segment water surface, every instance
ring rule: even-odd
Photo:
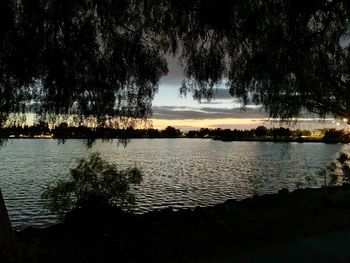
[[[104,159],[116,163],[121,169],[137,165],[145,174],[143,182],[135,191],[137,199],[136,212],[144,212],[171,206],[175,208],[202,206],[215,204],[231,198],[241,199],[257,194],[273,193],[282,188],[295,189],[296,182],[305,181],[305,176],[316,175],[319,170],[327,166],[336,158],[337,152],[350,150],[348,145],[315,143],[283,143],[261,142],[224,142],[205,139],[134,139],[125,147],[118,145],[117,140],[105,143],[98,141],[88,150],[82,140],[68,140],[63,144],[59,144],[57,140],[14,139],[7,142],[6,146],[0,149],[0,182],[11,220],[15,227],[22,228],[30,225],[36,227],[45,226],[55,222],[55,218],[42,208],[40,193],[44,185],[56,179],[68,177],[69,169],[74,167],[76,159],[87,156],[93,152],[99,151]],[[318,186],[324,181],[318,177]]]

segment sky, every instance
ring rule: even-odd
[[[178,64],[176,59],[172,58],[168,58],[169,74],[161,79],[158,92],[153,101],[153,114],[151,122],[154,128],[163,129],[168,126],[172,126],[185,131],[203,128],[218,128],[241,129],[251,129],[262,125],[268,127],[278,127],[282,126],[294,129],[305,129],[310,130],[326,128],[349,129],[349,126],[342,120],[336,120],[329,118],[322,120],[315,118],[306,118],[300,119],[296,122],[287,123],[282,123],[276,120],[272,120],[268,118],[268,114],[261,109],[261,107],[254,105],[248,105],[245,110],[242,110],[242,105],[233,97],[228,93],[228,88],[223,85],[215,88],[215,99],[210,102],[204,101],[200,103],[192,98],[190,93],[186,97],[180,95],[179,88],[184,77],[181,68]],[[27,118],[27,124],[32,125],[34,121],[34,115],[28,113]]]
[[[227,88],[223,85],[216,88],[215,98],[212,102],[203,101],[200,103],[194,100],[190,93],[186,97],[180,96],[179,89],[184,78],[181,67],[178,64],[176,59],[172,58],[168,58],[169,74],[161,79],[158,92],[155,97],[153,103],[153,115],[152,120],[154,128],[162,129],[168,126],[173,126],[180,129],[185,130],[204,128],[250,129],[262,125],[269,127],[287,126],[293,129],[310,129],[308,130],[323,128],[346,128],[346,124],[341,120],[336,120],[329,118],[324,120],[320,120],[316,118],[305,118],[289,124],[282,124],[278,121],[268,120],[268,114],[259,107],[254,105],[250,105],[244,110],[242,110],[242,105],[234,98],[229,93]]]

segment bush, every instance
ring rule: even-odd
[[[47,186],[42,194],[42,198],[44,199],[45,207],[55,214],[62,218],[66,212],[75,207],[80,208],[90,205],[92,200],[98,200],[98,205],[109,205],[119,207],[129,212],[133,210],[135,203],[135,197],[130,191],[132,185],[139,185],[142,180],[142,173],[136,168],[129,169],[121,171],[117,169],[116,165],[109,163],[102,159],[98,153],[90,154],[89,159],[80,159],[76,168],[70,170],[70,177],[66,180],[57,180],[54,184]]]
[[[339,184],[350,184],[350,157],[349,153],[339,152],[338,158],[333,162],[325,169],[321,169],[318,174],[319,174],[319,176],[323,178],[324,182],[324,186],[326,186],[327,184],[327,178],[331,178],[328,184],[330,186],[331,186]]]
[[[327,143],[346,143],[350,142],[349,134],[344,132],[344,130],[343,130],[329,129],[331,130],[327,130],[322,140]]]

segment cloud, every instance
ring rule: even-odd
[[[204,99],[200,101],[200,104],[223,104],[231,102],[238,104],[240,104],[239,101],[239,99],[235,98],[229,93],[229,89],[223,88],[214,88],[213,90],[214,96],[213,94],[213,98],[208,101],[207,101]]]
[[[182,67],[181,66],[177,57],[167,56],[166,58],[168,65],[168,67],[169,71],[167,75],[163,77],[160,81],[161,85],[173,86],[175,88],[180,88],[182,84],[182,82],[185,78]],[[218,88],[214,88],[214,94],[215,100],[222,99],[231,99],[233,98],[231,94],[229,93],[229,89],[220,87],[216,87]]]
[[[153,119],[183,120],[186,119],[194,119],[198,120],[203,119],[214,119],[235,118],[242,119],[246,118],[251,119],[258,119],[267,117],[266,113],[262,112],[259,108],[248,107],[246,110],[242,110],[242,108],[227,108],[207,107],[195,108],[183,106],[153,106]]]
[[[202,101],[198,103],[201,105],[216,105],[227,104],[227,101]]]
[[[233,96],[229,93],[229,89],[222,88],[218,88],[214,90],[214,98],[217,99],[222,99],[226,100],[228,99],[232,100],[233,98]]]
[[[168,65],[168,67],[169,71],[167,75],[163,77],[160,81],[161,85],[164,85],[173,86],[177,88],[179,88],[181,85],[182,81],[184,78],[183,71],[180,65],[179,66],[178,58],[170,56],[167,56],[166,58]]]

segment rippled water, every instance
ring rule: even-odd
[[[5,147],[0,149],[0,183],[13,225],[19,229],[31,225],[37,227],[44,226],[55,222],[55,218],[43,210],[40,198],[40,193],[44,185],[58,178],[65,178],[69,173],[69,168],[74,167],[76,158],[86,157],[89,153],[99,151],[103,157],[112,162],[117,163],[121,169],[135,165],[143,171],[145,175],[142,185],[136,189],[137,203],[137,213],[171,206],[175,208],[201,206],[222,202],[230,198],[240,199],[257,194],[270,193],[275,192],[282,188],[294,189],[296,182],[304,180],[306,175],[315,175],[321,168],[325,168],[336,156],[337,152],[350,150],[350,145],[334,145],[318,143],[303,143],[239,142],[224,142],[205,139],[134,139],[124,148],[115,141],[104,143],[98,140],[91,149],[87,149],[82,140],[68,140],[63,144],[58,144],[58,140],[41,140],[17,139],[8,141]]]

